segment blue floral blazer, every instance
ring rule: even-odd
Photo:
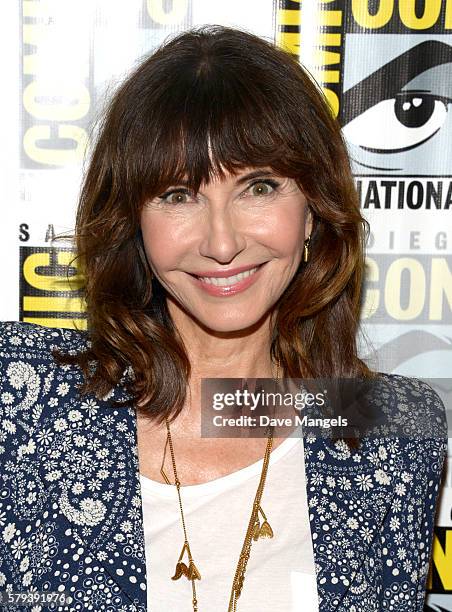
[[[80,350],[87,342],[86,332],[49,328],[27,323],[0,323],[0,592],[64,592],[70,595],[68,606],[48,605],[53,610],[129,612],[146,610],[146,588],[152,588],[152,576],[146,576],[145,556],[136,430],[136,413],[132,405],[114,410],[108,400],[126,398],[122,384],[101,400],[79,395],[76,386],[83,381],[78,366],[56,366],[50,351],[55,345],[68,351]],[[447,430],[444,405],[428,383],[398,375],[381,374],[380,409],[390,415],[392,422],[425,431],[423,438],[391,436],[389,430],[380,437],[365,438],[361,450],[352,454],[345,443],[304,432],[304,446],[308,505],[321,612],[422,611],[431,550],[434,516],[442,470],[447,451]],[[35,612],[48,608],[39,605],[12,607],[4,610]]]

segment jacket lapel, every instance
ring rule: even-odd
[[[34,473],[34,482],[39,483],[35,490],[39,494],[34,499],[32,515],[26,519],[42,517],[41,521],[51,525],[54,540],[66,551],[67,573],[78,574],[82,580],[90,580],[90,574],[119,596],[115,609],[146,612],[146,570],[139,470],[137,451],[136,422],[135,410],[131,407],[113,408],[109,402],[90,398],[46,410],[40,420],[40,426],[25,443],[17,475],[17,487],[27,474]],[[39,571],[43,581],[50,579],[44,567]],[[130,600],[126,608],[122,605],[125,599]],[[40,587],[40,579],[34,585]]]
[[[382,470],[381,464],[385,451],[377,439],[366,440],[362,449],[356,453],[355,459],[351,458],[350,453],[342,442],[334,443],[322,434],[316,435],[307,429],[303,430],[305,467],[308,506],[318,589],[319,607],[322,612],[333,610],[346,610],[341,605],[348,592],[368,587],[360,571],[372,541],[377,536],[395,495],[394,478]]]

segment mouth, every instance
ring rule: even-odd
[[[233,275],[225,277],[201,276],[189,274],[194,280],[196,286],[211,296],[223,297],[230,296],[240,293],[252,286],[261,275],[260,272],[268,262],[266,262],[249,269]]]
[[[226,277],[219,277],[199,276],[192,274],[193,277],[204,283],[209,284],[220,287],[230,286],[238,283],[251,276],[257,272],[264,264],[260,264],[250,269],[240,273]]]

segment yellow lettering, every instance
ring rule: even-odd
[[[321,83],[339,83],[340,79],[340,74],[339,70],[327,70],[316,68],[312,71],[317,81]]]
[[[364,28],[369,29],[377,29],[385,26],[390,20],[392,16],[394,7],[394,0],[379,0],[378,11],[374,14],[370,14],[369,9],[369,4],[368,0],[352,0],[352,14],[356,22]]]
[[[66,86],[61,91],[57,98],[66,98],[66,101],[53,102],[50,93],[39,81],[35,80],[28,84],[23,93],[23,100],[24,106],[28,113],[34,117],[40,119],[54,121],[75,121],[85,116],[88,112],[90,104],[90,92],[84,84],[75,84],[70,87]],[[75,100],[75,103],[68,102],[67,99]],[[43,101],[37,101],[41,97]]]
[[[309,68],[312,75],[321,89],[334,117],[338,117],[340,105],[339,96],[331,89],[322,85],[340,82],[340,70],[327,70],[325,66],[340,65],[340,53],[324,48],[334,46],[341,47],[341,34],[333,32],[316,32],[315,40],[315,47],[312,51],[308,50],[309,55]],[[287,52],[300,59],[301,53],[301,46],[302,42],[300,32],[287,32],[278,30],[276,34],[276,43]],[[342,11],[331,11],[321,10],[316,13],[316,24],[323,26],[340,26],[342,22]],[[301,11],[284,9],[278,12],[279,25],[301,25],[302,15]],[[335,0],[325,0],[324,5]]]
[[[23,317],[23,321],[33,323],[44,326],[54,328],[63,328],[68,329],[87,330],[87,321],[84,319],[58,318],[54,318],[46,317],[42,318],[36,317]]]
[[[31,24],[23,24],[23,44],[26,44],[36,46],[43,40],[45,40],[45,36],[46,26]],[[33,53],[31,54],[23,55],[23,70],[24,74],[29,75],[37,74],[38,70],[38,53]]]
[[[81,298],[72,298],[61,296],[50,297],[32,296],[24,296],[23,301],[23,311],[40,312],[50,312],[54,311],[63,312],[84,312],[86,309],[86,305]]]
[[[445,591],[452,590],[452,530],[445,530],[445,549],[443,549],[436,535],[433,536],[432,555],[433,562],[440,578],[442,585]]]
[[[188,0],[173,0],[172,5],[172,9],[169,11],[165,11],[163,7],[163,0],[147,0],[147,8],[149,16],[157,23],[163,25],[174,25],[181,22],[187,14],[188,10]]]
[[[339,113],[339,99],[336,93],[330,89],[328,88],[323,88],[323,92],[326,99],[333,115],[335,117],[337,117]]]
[[[421,264],[417,261],[411,258],[400,258],[392,263],[388,269],[385,286],[385,301],[388,314],[396,320],[410,320],[414,319],[421,314],[424,304],[425,288],[426,284],[424,271]],[[400,301],[402,290],[402,272],[406,270],[410,275],[410,280],[407,291],[409,299],[408,305],[404,310],[401,305]]]
[[[44,3],[39,1],[33,0],[23,0],[22,4],[23,12],[23,17],[33,17],[35,18],[40,16],[44,13],[43,9],[45,5]]]
[[[325,66],[335,64],[340,64],[340,54],[337,52],[327,51],[323,49],[316,49],[313,55],[313,62],[312,62],[314,66]]]
[[[295,32],[284,32],[278,31],[277,33],[276,40],[277,44],[287,52],[296,56],[299,57],[300,51],[300,34]]]
[[[402,23],[408,28],[414,30],[421,30],[430,28],[436,23],[440,15],[442,0],[424,0],[424,11],[422,16],[418,18],[415,10],[416,4],[416,0],[404,0],[399,3],[399,12]]]
[[[278,12],[278,20],[280,25],[300,25],[301,21],[301,10],[291,10],[283,9]]]
[[[83,128],[72,125],[58,125],[58,138],[65,138],[74,141],[76,147],[72,149],[44,148],[37,145],[38,141],[51,140],[50,126],[32,126],[25,132],[23,143],[24,149],[27,155],[33,160],[39,163],[61,166],[82,161],[88,138],[86,132]]]
[[[28,256],[23,265],[23,271],[24,277],[28,284],[37,289],[48,292],[77,291],[83,286],[83,279],[78,273],[70,278],[70,286],[68,280],[63,276],[38,274],[36,271],[38,267],[50,267],[50,253],[42,252],[38,252]],[[74,262],[75,253],[71,251],[62,251],[56,253],[58,265],[68,266]]]
[[[369,318],[377,312],[379,304],[380,293],[378,289],[366,289],[365,295],[365,299],[362,310],[362,315],[363,319]],[[366,282],[379,282],[379,271],[377,263],[373,258],[367,257],[366,260]]]
[[[323,26],[341,26],[342,22],[342,11],[336,10],[331,10],[329,11],[319,11],[316,14],[316,25]]]
[[[433,321],[441,321],[443,313],[443,297],[446,296],[447,298],[449,310],[452,309],[452,272],[449,268],[446,259],[442,258],[432,258],[430,293],[430,306],[429,319]]]
[[[338,33],[318,32],[316,36],[316,41],[319,46],[341,46],[341,35],[342,34]]]
[[[445,17],[445,23],[444,28],[447,29],[452,29],[452,4],[451,0],[446,0]]]

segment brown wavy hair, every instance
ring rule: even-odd
[[[375,373],[356,355],[364,265],[364,248],[369,226],[361,214],[346,148],[339,126],[316,82],[294,57],[272,43],[245,31],[210,25],[187,30],[166,41],[131,73],[114,95],[105,112],[84,179],[76,218],[75,241],[79,266],[87,282],[84,290],[91,348],[76,355],[54,355],[61,363],[78,363],[86,378],[80,392],[104,396],[122,380],[142,414],[161,424],[165,418],[174,419],[183,408],[190,371],[190,359],[169,314],[163,286],[152,275],[145,253],[140,227],[140,212],[145,202],[184,179],[195,193],[203,181],[246,167],[269,167],[282,176],[293,178],[307,197],[313,216],[309,263],[302,263],[292,281],[274,307],[276,311],[271,346],[272,359],[279,359],[285,378],[338,377],[373,377]],[[134,376],[122,379],[125,370],[132,371]]]

